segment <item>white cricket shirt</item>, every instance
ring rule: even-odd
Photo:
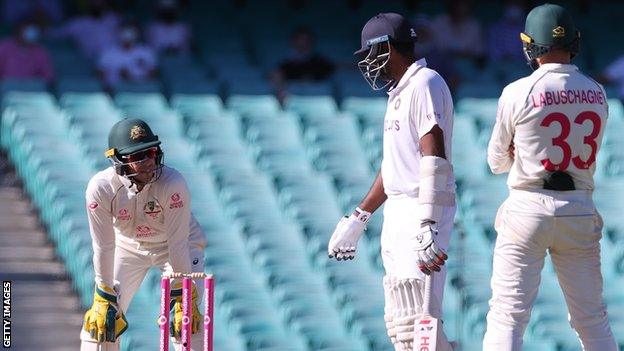
[[[607,98],[603,87],[592,79],[581,73],[576,66],[569,64],[557,64],[552,63],[542,65],[529,76],[518,80],[508,85],[503,91],[499,101],[496,123],[488,147],[488,163],[493,173],[509,172],[507,183],[509,187],[517,189],[542,189],[543,180],[549,172],[558,170],[566,172],[572,176],[576,189],[593,190],[594,186],[593,178],[596,156],[599,150],[608,114]],[[513,140],[515,148],[514,160],[509,156],[508,149]]]
[[[426,59],[420,59],[411,65],[400,80],[396,87],[390,90],[384,122],[383,147],[383,157],[381,167],[381,171],[385,193],[390,197],[403,195],[418,197],[419,181],[419,163],[422,156],[419,145],[420,138],[427,133],[437,124],[443,130],[446,159],[451,163],[451,144],[453,124],[453,103],[449,89],[442,77],[435,71],[426,67]],[[455,180],[452,174],[448,182],[447,191],[455,192]]]
[[[205,247],[205,239],[201,228],[191,214],[190,196],[185,180],[179,172],[164,165],[160,178],[155,182],[148,184],[138,193],[129,180],[116,174],[114,168],[110,167],[94,175],[87,186],[86,195],[87,212],[94,254],[93,263],[97,282],[113,287],[113,270],[115,243],[119,241],[135,246],[144,243],[167,243],[169,251],[169,262],[175,272],[191,272],[189,245]]]

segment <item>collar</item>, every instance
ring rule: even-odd
[[[427,63],[425,58],[421,58],[410,65],[401,78],[396,86],[392,88],[387,92],[390,97],[393,97],[397,95],[407,86],[410,79],[420,68],[427,67]]]
[[[136,183],[132,182],[131,180],[126,177],[118,175],[117,176],[126,189],[128,189],[130,193],[134,196],[139,193],[139,191]],[[144,191],[148,189],[151,184],[152,183],[147,183],[149,184],[145,184],[145,185],[141,191]]]
[[[541,72],[551,71],[560,72],[568,72],[577,71],[578,69],[577,65],[571,64],[549,63],[545,64],[542,64],[538,69],[534,71],[534,73]]]

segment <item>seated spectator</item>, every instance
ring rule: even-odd
[[[306,81],[314,81],[327,79],[334,71],[334,64],[314,50],[315,39],[313,34],[308,29],[300,28],[293,33],[291,40],[291,51],[288,57],[279,64],[276,74],[278,80],[284,80],[289,81],[293,80]]]
[[[179,19],[180,14],[180,10],[179,6],[175,0],[160,0],[157,9],[158,20],[151,23],[147,26],[146,33],[147,41],[151,48],[160,53],[174,54],[181,53],[186,53],[190,50],[191,32],[189,25]]]
[[[519,34],[524,30],[525,6],[524,1],[520,0],[508,0],[506,2],[503,15],[501,19],[491,25],[488,35],[488,46],[489,59],[494,62],[502,60],[513,61],[524,61],[521,41],[519,39]]]
[[[42,33],[40,29],[33,21],[27,21],[20,24],[13,37],[6,39],[0,43],[0,79],[15,78],[30,78],[41,79],[50,82],[54,79],[54,74],[50,59],[46,48],[38,43]]]
[[[599,81],[606,84],[613,84],[617,87],[618,97],[624,104],[624,55],[618,58],[606,67],[606,68],[603,72],[598,78]]]
[[[54,39],[71,38],[86,57],[93,59],[97,59],[103,50],[111,47],[117,44],[116,29],[121,21],[120,16],[111,9],[106,0],[88,0],[88,13],[70,19],[68,23],[61,27],[50,31],[49,36]]]
[[[449,86],[452,93],[460,82],[460,77],[451,57],[440,50],[434,43],[434,35],[431,26],[431,20],[425,15],[419,15],[414,18],[413,22],[414,28],[418,36],[418,40],[415,46],[415,57],[419,58],[424,57],[427,62],[427,66],[433,69],[443,77]]]
[[[459,56],[473,59],[477,62],[481,62],[484,52],[482,32],[480,24],[470,13],[472,5],[470,1],[454,0],[449,0],[447,4],[447,13],[440,15],[433,20],[432,25],[432,32],[434,35],[434,42],[439,49],[445,52]]]
[[[157,61],[156,55],[152,49],[140,42],[140,29],[133,23],[124,23],[119,27],[118,34],[120,44],[104,51],[98,60],[97,67],[103,77],[105,83],[111,86],[122,81],[138,82],[150,80],[155,77]]]

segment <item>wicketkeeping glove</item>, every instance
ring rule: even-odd
[[[99,342],[115,342],[118,337],[127,330],[128,324],[124,314],[119,308],[117,302],[117,293],[111,288],[104,285],[95,287],[94,300],[92,307],[85,313],[83,327],[85,331],[89,332],[91,337]]]
[[[171,323],[170,329],[172,336],[179,338],[181,335],[183,314],[182,303],[182,283],[178,282],[173,285],[171,291],[171,295],[173,306],[174,317]],[[199,330],[201,323],[203,323],[203,316],[200,314],[198,306],[198,292],[194,283],[192,286],[192,310],[191,333],[194,334]]]
[[[418,265],[420,270],[424,273],[428,275],[434,271],[438,272],[445,263],[448,258],[448,256],[444,250],[436,243],[438,233],[437,226],[435,223],[428,222],[422,226],[414,238],[413,242],[414,248],[417,252],[419,261]]]
[[[337,261],[345,260],[350,260],[354,258],[356,252],[357,244],[363,232],[366,228],[366,224],[370,218],[371,213],[357,208],[359,215],[352,214],[341,219],[337,225],[328,244],[328,255],[330,259],[335,257]]]

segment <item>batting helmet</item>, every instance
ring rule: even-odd
[[[380,13],[369,20],[362,29],[361,36],[361,48],[354,53],[357,57],[367,54],[365,58],[358,62],[358,67],[366,80],[374,90],[379,90],[384,88],[392,83],[392,78],[388,76],[386,65],[390,58],[390,43],[406,43],[415,42],[417,38],[416,32],[411,25],[402,15],[395,13]],[[378,83],[379,79],[383,82]]]
[[[132,177],[136,175],[131,173],[129,165],[135,163],[142,162],[148,155],[147,151],[150,150],[154,152],[156,166],[159,170],[162,166],[163,153],[160,147],[161,142],[151,129],[147,123],[140,119],[130,119],[126,118],[114,124],[109,133],[108,141],[109,147],[105,154],[113,164],[117,173],[127,177]]]
[[[535,69],[537,66],[535,59],[547,53],[553,49],[562,49],[570,52],[572,58],[579,52],[580,40],[580,33],[575,26],[571,15],[561,6],[549,3],[536,7],[527,15],[524,32],[520,34],[524,52],[529,64]]]

